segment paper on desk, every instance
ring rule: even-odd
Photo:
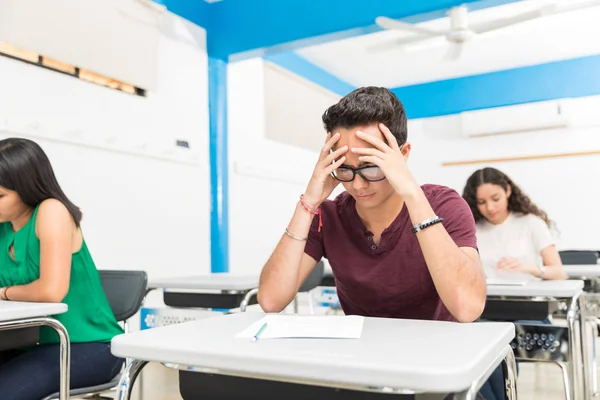
[[[523,280],[505,279],[487,278],[486,280],[486,284],[492,286],[524,286],[528,284],[530,282]]]
[[[287,315],[267,315],[254,323],[235,336],[237,338],[252,338],[266,322],[267,326],[260,334],[259,339],[286,338],[330,338],[357,339],[361,337],[364,319],[362,316],[309,316]]]

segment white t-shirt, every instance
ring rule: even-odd
[[[522,280],[534,280],[539,279],[530,274],[516,272],[498,271],[497,264],[502,257],[511,257],[531,265],[543,265],[541,250],[556,243],[546,223],[540,218],[532,214],[525,215],[510,213],[508,217],[502,224],[494,225],[485,220],[476,224],[478,245],[479,250],[485,273],[488,278],[496,278]]]

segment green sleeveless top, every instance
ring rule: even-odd
[[[68,311],[63,314],[52,316],[63,324],[67,330],[72,343],[93,342],[109,342],[115,336],[124,332],[115,319],[103,290],[98,272],[84,240],[81,249],[72,255],[69,291],[62,302],[68,305]],[[37,206],[30,219],[25,226],[15,233],[10,222],[0,223],[0,287],[28,284],[38,279],[40,275],[40,242],[35,233]],[[51,327],[40,327],[39,344],[50,344],[59,343],[59,337]],[[15,260],[10,256],[9,249],[13,243]],[[10,299],[10,290],[7,291]]]

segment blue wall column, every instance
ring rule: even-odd
[[[209,88],[209,140],[211,199],[211,222],[210,226],[211,240],[211,273],[229,272],[229,261],[228,180],[228,156],[227,123],[227,62],[209,56],[208,64]]]

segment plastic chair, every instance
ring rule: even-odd
[[[598,259],[600,258],[600,254],[598,251],[588,250],[567,250],[563,251],[559,251],[559,253],[561,260],[564,265],[594,265],[598,264]]]
[[[322,260],[317,263],[315,267],[307,277],[299,289],[297,293],[307,293],[308,297],[309,310],[310,314],[314,314],[314,302],[310,292],[315,288],[320,285],[323,278],[324,272],[324,263]],[[298,301],[297,296],[294,299],[294,312],[298,314]]]
[[[147,273],[142,271],[99,270],[99,272],[103,289],[110,305],[112,311],[117,321],[123,323],[125,332],[128,332],[127,320],[137,313],[141,306],[147,292]],[[108,399],[100,396],[101,393],[113,389],[117,387],[121,376],[119,374],[110,381],[99,385],[89,387],[70,389],[70,396],[89,397],[97,399]],[[59,392],[49,395],[41,400],[50,400],[59,399]]]

